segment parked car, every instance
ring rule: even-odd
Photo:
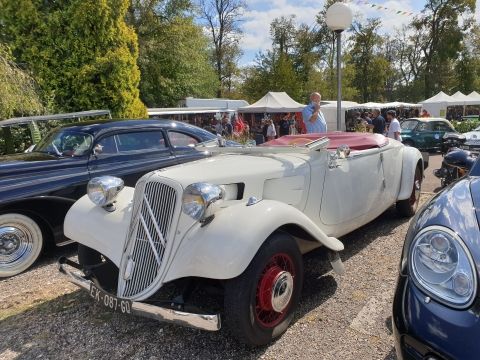
[[[121,177],[126,184],[133,186],[142,175],[156,169],[202,158],[206,155],[193,149],[193,144],[216,139],[214,135],[199,128],[178,122],[156,120],[98,121],[63,127],[50,133],[29,153],[0,156],[0,278],[16,275],[30,267],[40,255],[43,247],[48,244],[62,245],[70,241],[63,236],[63,223],[64,217],[71,205],[79,198],[85,194],[88,181],[94,177],[109,174]]]
[[[446,132],[456,132],[452,124],[448,120],[440,118],[410,118],[402,122],[401,125],[402,133],[401,131],[402,140],[405,145],[415,147],[421,150],[429,151],[441,149],[442,139]]]
[[[478,279],[480,262],[480,233],[479,228],[480,212],[480,164],[478,160],[471,170],[469,176],[451,185],[431,199],[418,213],[412,221],[405,240],[393,306],[393,326],[398,359],[477,359],[480,352],[480,336]]]
[[[463,134],[466,138],[466,140],[464,144],[463,144],[461,148],[467,150],[468,150],[476,154],[480,154],[480,127],[478,127],[473,130],[465,133]]]
[[[62,257],[59,261],[59,269],[70,281],[87,290],[94,300],[113,310],[212,331],[221,328],[218,312],[201,306],[193,290],[199,288],[207,294],[209,289],[215,288],[214,294],[223,294],[223,305],[226,323],[237,338],[250,345],[264,345],[284,332],[292,320],[300,298],[303,279],[302,254],[324,245],[328,249],[333,269],[341,274],[344,270],[338,253],[345,247],[338,238],[373,220],[395,203],[401,216],[412,216],[417,208],[424,168],[422,156],[418,150],[377,134],[345,133],[286,136],[258,147],[199,147],[200,152],[208,149],[217,156],[147,174],[141,178],[135,188],[123,187],[121,180],[111,177],[96,178],[90,182],[88,194],[75,203],[66,216],[64,228],[67,236],[79,243],[79,264]],[[70,265],[83,271],[83,277],[72,271]]]

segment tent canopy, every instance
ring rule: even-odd
[[[299,103],[294,100],[285,92],[268,92],[265,96],[253,104],[248,106],[238,108],[238,111],[244,113],[277,113],[294,112],[298,112],[302,111],[305,107],[305,105]]]
[[[468,96],[470,100],[476,101],[480,102],[480,94],[478,92],[474,91],[472,92],[468,95]]]

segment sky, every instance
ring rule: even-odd
[[[270,48],[271,42],[269,31],[270,24],[272,20],[283,15],[288,16],[292,14],[296,16],[297,23],[305,23],[311,26],[315,23],[316,14],[324,7],[324,0],[246,0],[247,6],[242,24],[243,36],[241,43],[241,47],[244,53],[240,61],[240,65],[243,66],[253,63],[256,54],[260,51]],[[350,0],[349,5],[352,9],[355,17],[359,16],[364,19],[377,17],[382,19],[382,25],[381,32],[388,34],[393,34],[396,28],[401,28],[403,24],[407,24],[411,20],[411,16],[397,14],[394,10],[420,13],[425,3],[425,0],[404,0],[400,1],[392,0]],[[375,4],[390,9],[388,10],[380,10],[371,6],[371,4]],[[477,20],[480,15],[480,0],[477,0]]]

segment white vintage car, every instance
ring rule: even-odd
[[[302,254],[321,246],[329,250],[329,257],[335,271],[342,273],[344,269],[338,254],[345,248],[338,238],[373,220],[395,203],[401,216],[413,216],[418,204],[424,168],[422,156],[418,150],[380,135],[333,133],[312,135],[286,136],[263,146],[229,148],[205,143],[198,147],[198,151],[210,151],[214,156],[198,161],[152,172],[139,180],[135,188],[125,187],[120,179],[111,177],[94,178],[88,185],[88,194],[76,202],[66,216],[64,227],[65,235],[79,243],[79,264],[65,258],[59,259],[59,269],[72,282],[87,290],[95,301],[113,310],[212,331],[221,329],[220,314],[205,310],[189,311],[193,292],[214,287],[221,290],[225,322],[237,338],[250,345],[263,345],[283,333],[291,322],[301,294],[303,277]],[[166,288],[171,292],[172,283],[175,290],[165,298]]]

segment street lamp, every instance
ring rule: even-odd
[[[344,3],[340,2],[336,2],[327,9],[326,16],[326,23],[329,29],[336,33],[337,41],[337,131],[342,131],[341,116],[341,104],[342,96],[341,73],[341,33],[350,27],[352,23],[353,17],[351,9]]]

